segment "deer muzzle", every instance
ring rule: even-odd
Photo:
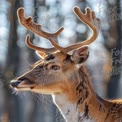
[[[20,78],[13,80],[10,82],[10,86],[11,88],[22,89],[31,89],[35,87],[37,85],[32,81],[27,78],[23,77],[21,78]]]

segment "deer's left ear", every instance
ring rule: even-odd
[[[79,50],[74,50],[72,56],[71,54],[71,59],[74,63],[79,64],[84,63],[87,59],[89,56],[88,46],[86,46],[88,45],[84,46],[78,49]]]

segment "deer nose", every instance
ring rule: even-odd
[[[21,82],[21,80],[17,80],[17,81],[10,82],[10,86],[13,87],[13,88],[18,86]]]

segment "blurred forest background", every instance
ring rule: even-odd
[[[16,12],[19,7],[24,7],[26,16],[32,16],[35,22],[42,24],[44,29],[50,32],[55,32],[60,26],[64,26],[65,29],[62,33],[59,38],[60,42],[57,42],[62,46],[67,46],[74,43],[84,40],[90,36],[91,32],[84,24],[77,19],[72,10],[73,6],[78,5],[80,9],[84,11],[85,7],[89,7],[95,11],[97,16],[101,19],[102,23],[100,32],[99,36],[95,42],[89,46],[90,50],[90,56],[86,64],[89,72],[93,80],[93,85],[97,93],[101,96],[105,98],[121,98],[122,96],[122,39],[122,0],[0,0],[0,63],[0,122],[64,122],[64,120],[55,106],[52,102],[51,97],[46,95],[41,95],[33,93],[27,92],[20,93],[16,95],[9,88],[9,82],[14,78],[20,75],[29,70],[31,66],[35,61],[39,60],[38,56],[36,55],[34,51],[26,47],[24,40],[27,33],[31,34],[31,39],[35,45],[40,45],[44,47],[51,47],[50,43],[46,40],[30,32],[19,24],[18,21]]]

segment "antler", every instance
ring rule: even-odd
[[[56,32],[51,34],[51,33],[46,32],[41,29],[41,25],[39,25],[33,22],[32,17],[25,18],[24,15],[24,10],[23,8],[19,8],[18,10],[18,14],[19,22],[24,26],[31,31],[36,33],[38,35],[43,37],[47,39],[51,42],[54,47],[55,48],[50,48],[48,49],[34,46],[30,41],[30,39],[28,35],[26,38],[26,42],[28,46],[29,47],[35,50],[41,51],[45,53],[49,53],[53,52],[57,50],[59,50],[65,54],[84,45],[88,45],[93,42],[97,38],[100,27],[101,22],[100,21],[97,17],[96,19],[95,13],[88,8],[86,8],[85,12],[87,13],[83,14],[78,7],[74,7],[74,12],[78,17],[80,20],[81,21],[86,24],[90,29],[91,27],[92,32],[92,36],[88,39],[83,42],[75,44],[65,48],[60,47],[54,40],[57,40],[58,35],[62,32],[64,28],[62,27]]]
[[[50,42],[54,45],[55,48],[50,48],[48,49],[35,46],[31,43],[29,35],[26,36],[26,43],[28,47],[38,51],[41,51],[45,53],[50,53],[56,51],[58,48],[58,50],[62,50],[63,49],[59,46],[53,41],[51,40],[56,40],[58,39],[58,35],[62,32],[64,28],[62,26],[57,32],[53,33],[44,32],[46,31],[42,30],[41,25],[39,25],[33,22],[32,17],[25,18],[24,13],[24,8],[19,8],[17,12],[18,18],[20,23],[29,30],[37,34],[38,35],[47,39],[51,41]]]
[[[99,31],[101,23],[100,19],[98,18],[96,18],[95,14],[96,13],[92,11],[88,8],[85,9],[86,13],[84,15],[81,11],[80,8],[76,7],[74,7],[74,12],[78,17],[80,20],[81,21],[87,25],[92,31],[92,36],[88,39],[80,43],[75,44],[65,48],[65,50],[64,48],[65,52],[70,52],[70,51],[78,48],[84,45],[88,45],[94,41],[95,41],[96,37],[97,38]]]

